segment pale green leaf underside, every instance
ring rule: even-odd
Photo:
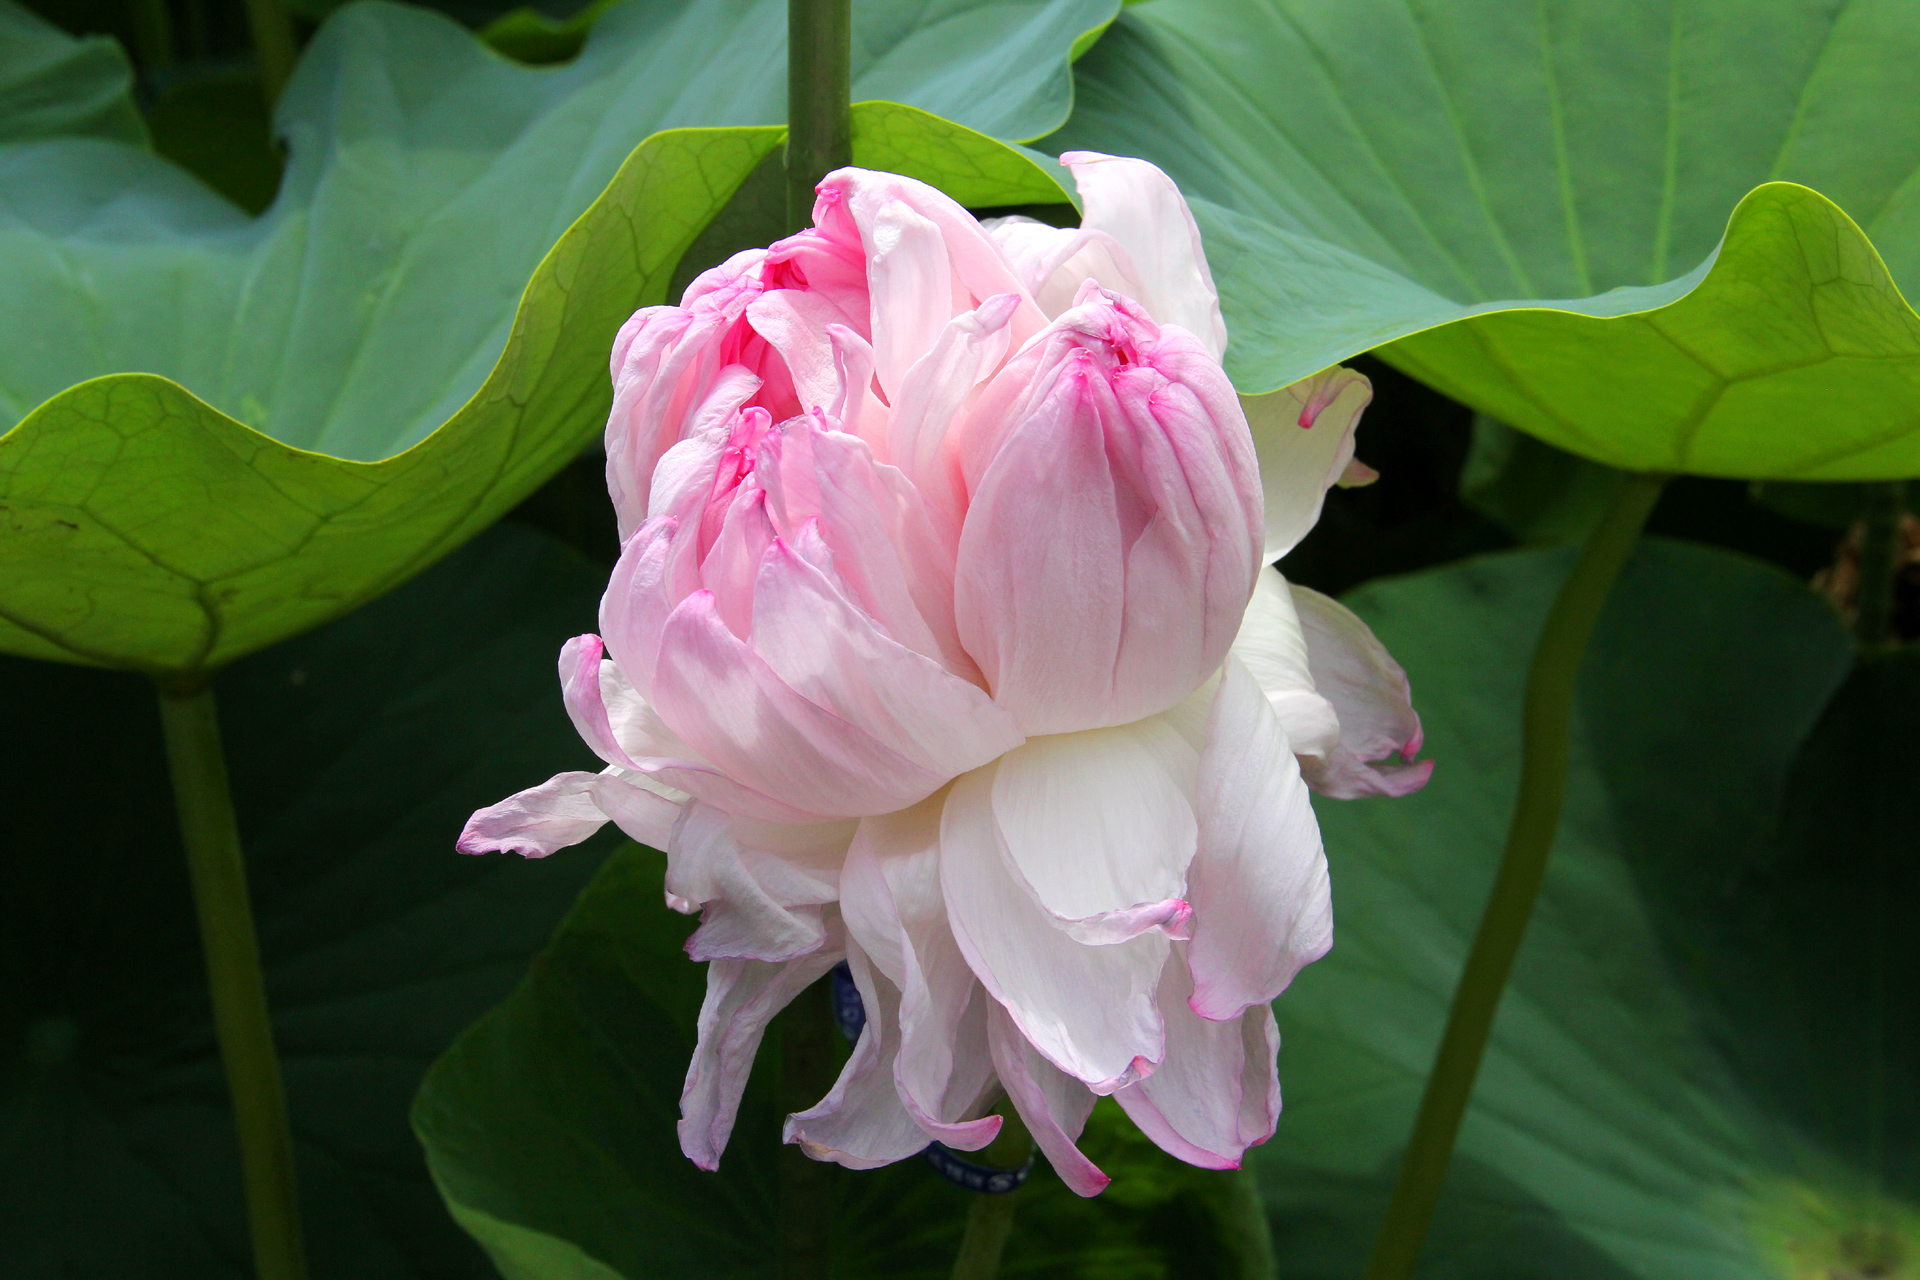
[[[1764,860],[1789,760],[1851,661],[1848,641],[1822,600],[1772,568],[1706,548],[1651,541],[1635,555],[1596,637],[1583,675],[1583,707],[1607,720],[1614,748],[1601,753],[1585,723],[1577,730],[1566,806],[1545,889],[1499,1015],[1458,1150],[1549,1211],[1619,1270],[1557,1271],[1551,1261],[1501,1257],[1511,1280],[1755,1280],[1780,1274],[1763,1262],[1756,1232],[1770,1192],[1789,1179],[1847,1191],[1865,1175],[1763,1104],[1745,1075],[1717,1049],[1728,1029],[1691,1000],[1697,975],[1722,959],[1662,946],[1641,863],[1712,868],[1703,878],[1719,885]],[[1276,1206],[1325,1199],[1328,1179],[1367,1180],[1381,1191],[1406,1140],[1458,973],[1498,858],[1517,780],[1519,703],[1530,647],[1572,553],[1524,551],[1368,587],[1349,599],[1407,667],[1437,770],[1427,790],[1404,800],[1317,804],[1338,897],[1337,945],[1279,1000],[1287,1107],[1277,1137],[1254,1158]],[[1624,825],[1619,809],[1625,793],[1657,791],[1692,819],[1659,828],[1657,845],[1634,848],[1648,831]],[[1350,1200],[1327,1211],[1357,1217],[1354,1247],[1363,1251],[1379,1207],[1347,1185]],[[1790,1009],[1766,1010],[1758,1033],[1773,1043],[1795,1035]],[[1442,1224],[1470,1210],[1471,1184],[1456,1175]]]
[[[133,84],[130,69],[114,41],[102,35],[76,40],[11,2],[0,2],[0,144],[63,136],[93,136],[140,144],[147,142],[147,130],[129,95]]]
[[[159,159],[131,146],[73,138],[0,148],[0,294],[27,301],[1,317],[0,400],[23,419],[0,442],[0,649],[40,657],[181,673],[212,667],[351,608],[422,568],[497,517],[576,453],[604,421],[611,335],[635,307],[663,301],[681,255],[783,133],[775,127],[653,129],[682,122],[777,118],[783,38],[768,0],[712,0],[677,16],[628,5],[607,15],[580,60],[556,71],[514,67],[435,14],[370,3],[342,10],[310,51],[277,117],[295,159],[275,208],[253,222]],[[857,88],[884,87],[916,67],[927,85],[916,97],[1015,134],[1049,128],[1066,112],[1066,56],[1079,32],[1107,16],[1110,0],[1040,0],[1019,6],[948,4],[933,12],[872,9]],[[1057,182],[1008,145],[908,105],[862,103],[855,160],[915,173],[978,205],[1061,201]],[[987,76],[979,66],[997,56],[1020,70]]]
[[[1195,199],[1233,337],[1228,366],[1243,390],[1263,391],[1368,348],[1462,400],[1572,451],[1616,466],[1747,477],[1849,479],[1920,473],[1920,323],[1895,284],[1920,277],[1920,129],[1909,107],[1920,87],[1920,13],[1895,0],[1823,6],[1785,1],[1654,4],[1289,0],[1253,7],[1216,0],[1157,0],[1130,8],[1079,66],[1077,113],[1049,144],[1144,155],[1166,167]]]

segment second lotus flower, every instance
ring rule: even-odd
[[[703,1167],[719,1161],[759,1039],[773,1013],[844,959],[868,1011],[862,1039],[827,1098],[788,1120],[788,1137],[817,1157],[864,1169],[913,1155],[933,1139],[969,1151],[992,1140],[1003,1090],[1063,1179],[1086,1195],[1107,1181],[1074,1145],[1097,1095],[1112,1095],[1155,1143],[1190,1163],[1228,1168],[1273,1132],[1280,1106],[1272,1000],[1332,939],[1327,873],[1307,787],[1338,796],[1406,793],[1427,778],[1404,675],[1350,611],[1265,569],[1313,526],[1326,488],[1352,469],[1352,430],[1369,392],[1361,376],[1339,369],[1242,407],[1219,363],[1227,339],[1196,228],[1172,182],[1145,162],[1068,154],[1087,212],[1079,230],[1014,219],[982,224],[932,188],[894,175],[843,169],[821,184],[813,229],[734,258],[696,280],[679,306],[643,309],[619,334],[606,452],[624,548],[602,604],[601,634],[569,641],[559,662],[566,707],[607,770],[563,775],[474,815],[459,847],[544,855],[612,822],[669,854],[668,904],[703,915],[688,952],[711,966],[698,1046],[683,1095],[682,1148]]]

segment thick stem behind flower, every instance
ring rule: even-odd
[[[1904,511],[1905,481],[1876,482],[1867,486],[1868,499],[1859,564],[1855,629],[1856,641],[1862,650],[1878,650],[1896,642],[1892,623],[1901,548],[1900,524]]]
[[[788,229],[791,233],[810,226],[815,185],[830,172],[852,164],[850,93],[851,0],[789,0],[789,133],[786,152]]]
[[[215,1027],[234,1114],[257,1274],[263,1280],[305,1280],[307,1274],[297,1196],[293,1144],[267,1002],[245,871],[212,693],[203,688],[179,694],[162,688],[159,701],[171,777],[206,962]]]
[[[831,1273],[834,1165],[809,1158],[797,1144],[781,1150],[778,1173],[778,1251],[780,1280],[825,1280]],[[834,1031],[830,976],[816,981],[791,1002],[778,1021],[780,1048],[780,1090],[783,1111],[790,1114],[810,1109],[832,1088],[838,1069],[833,1042]]]
[[[1020,1192],[1016,1190],[999,1194],[974,1194],[961,1243],[950,1280],[994,1280],[1013,1224]],[[1016,1168],[1029,1159],[1033,1151],[1033,1141],[1010,1100],[1003,1108],[1003,1126],[994,1140],[980,1155],[984,1163],[995,1168]]]
[[[1572,711],[1582,656],[1607,599],[1665,484],[1665,476],[1629,475],[1589,540],[1551,607],[1528,673],[1523,711],[1523,749],[1520,785],[1505,854],[1464,968],[1406,1154],[1367,1270],[1365,1280],[1411,1280],[1441,1190],[1494,1018],[1544,878],[1560,816],[1569,764]]]

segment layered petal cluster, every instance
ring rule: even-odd
[[[1219,365],[1227,338],[1196,227],[1175,186],[1145,162],[1069,153],[1086,214],[1078,229],[1009,218],[983,224],[934,189],[895,175],[843,169],[820,185],[813,228],[702,274],[678,305],[639,311],[618,335],[606,448],[623,545],[594,634],[569,641],[559,659],[565,706],[605,771],[563,774],[473,816],[459,847],[545,855],[609,822],[668,853],[667,903],[702,916],[688,952],[709,965],[708,994],[683,1098],[682,1147],[705,1168],[719,1161],[761,1033],[791,997],[844,960],[866,1004],[866,1029],[828,1097],[788,1121],[787,1137],[817,1157],[866,1168],[913,1155],[933,1139],[969,1151],[993,1139],[1004,1095],[1070,1186],[1092,1195],[1106,1179],[1074,1146],[1096,1096],[1111,1094],[1154,1142],[1191,1163],[1226,1168],[1272,1133],[1280,1106],[1272,1000],[1332,941],[1327,872],[1307,788],[1335,796],[1407,793],[1426,780],[1406,678],[1354,614],[1265,568],[1311,528],[1329,485],[1365,479],[1351,442],[1368,384],[1346,369],[1243,403]]]

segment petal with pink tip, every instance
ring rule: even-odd
[[[1201,816],[1199,847],[1188,873],[1188,891],[1194,912],[1189,957],[1194,983],[1193,1010],[1205,1019],[1230,1020],[1248,1006],[1270,1002],[1286,987],[1300,968],[1323,955],[1331,944],[1332,920],[1327,868],[1320,835],[1298,764],[1278,720],[1254,678],[1237,659],[1229,657],[1208,719],[1206,747],[1201,757],[1196,808]]]
[[[926,1148],[928,1137],[903,1106],[894,1086],[894,1066],[899,1047],[899,993],[885,976],[875,971],[858,945],[848,944],[848,962],[865,1011],[865,1024],[858,1042],[827,1096],[816,1106],[786,1118],[783,1140],[800,1145],[810,1157],[857,1169],[872,1169],[913,1155]]]
[[[831,922],[828,943],[814,953],[783,963],[734,959],[713,961],[708,967],[706,996],[698,1018],[698,1040],[683,1089],[678,1132],[683,1153],[702,1169],[715,1170],[729,1138],[756,1052],[769,1021],[805,988],[828,972],[843,955],[837,920]]]
[[[593,799],[593,787],[602,775],[586,772],[567,772],[472,814],[455,844],[459,852],[472,855],[507,851],[518,852],[527,857],[543,857],[587,839],[609,820]]]
[[[1161,325],[1179,325],[1199,339],[1217,362],[1226,351],[1227,335],[1199,229],[1183,196],[1168,175],[1146,161],[1078,151],[1061,154],[1060,161],[1072,171],[1084,209],[1082,227],[1108,235],[1124,252],[1141,293],[1133,295]]]
[[[1317,523],[1327,489],[1339,481],[1353,458],[1355,430],[1373,392],[1367,377],[1351,369],[1337,366],[1267,395],[1241,397],[1257,453],[1265,506],[1265,560],[1270,563],[1289,552]]]
[[[905,811],[862,820],[841,875],[841,905],[849,933],[900,994],[900,1045],[892,1072],[900,1100],[927,1136],[960,1150],[975,1150],[991,1141],[1001,1125],[997,1117],[965,1118],[991,1078],[991,1064],[980,1036],[985,1025],[969,1026],[970,1003],[979,987],[952,935],[939,882],[939,834],[944,795],[938,794]]]
[[[1238,1169],[1246,1149],[1271,1137],[1278,1120],[1277,1035],[1271,1008],[1257,1004],[1235,1019],[1217,1023],[1198,1016],[1187,1006],[1191,986],[1178,947],[1163,976],[1159,998],[1169,1037],[1167,1060],[1154,1075],[1114,1095],[1142,1132],[1169,1154],[1201,1168]]]
[[[1074,938],[1097,945],[1124,941],[1152,928],[1186,920],[1187,904],[1181,900],[1199,829],[1189,798],[1198,762],[1191,747],[1166,722],[1156,717],[1120,727],[1032,739],[999,759],[992,783],[993,814],[1013,871],[1043,909]]]
[[[994,814],[993,784],[996,765],[960,777],[947,797],[941,824],[941,885],[955,939],[974,973],[995,999],[1005,1006],[1022,1033],[1048,1059],[1099,1093],[1109,1093],[1147,1075],[1165,1052],[1154,993],[1169,944],[1166,934],[1153,929],[1112,945],[1084,945],[1062,930],[1017,878]]]
[[[1419,718],[1411,704],[1410,686],[1404,671],[1361,619],[1335,600],[1294,584],[1290,594],[1300,618],[1315,686],[1331,703],[1340,720],[1340,740],[1320,764],[1308,762],[1308,781],[1317,790],[1340,799],[1372,795],[1402,796],[1421,789],[1431,775],[1433,761],[1414,761],[1424,738]],[[1381,762],[1396,754],[1400,760]]]
[[[1052,1169],[1074,1193],[1087,1198],[1104,1190],[1111,1180],[1080,1151],[1076,1144],[1097,1099],[1085,1085],[1055,1068],[1023,1036],[1005,1009],[995,1004],[988,1014],[988,1039],[995,1066],[1006,1092]]]

